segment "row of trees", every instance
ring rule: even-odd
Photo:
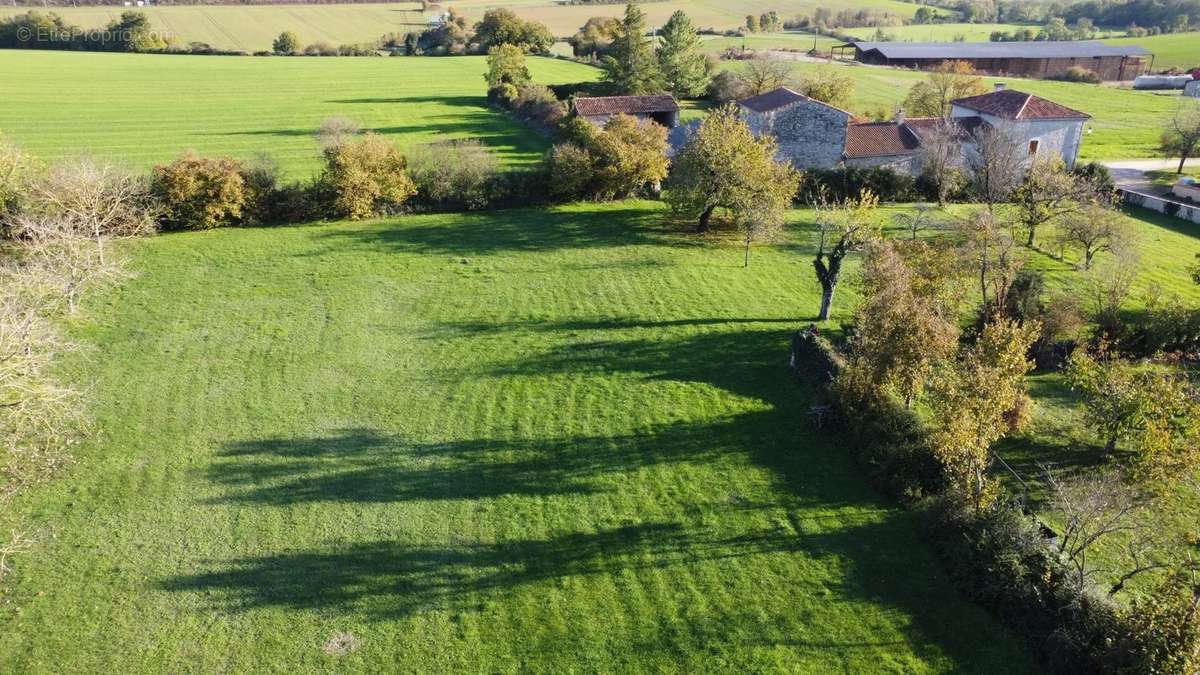
[[[129,11],[123,12],[120,17],[101,28],[85,29],[68,22],[58,14],[31,11],[0,20],[0,49],[40,49],[86,51],[133,52],[157,52],[167,49],[168,43],[164,36],[152,30],[148,18],[141,12]]]

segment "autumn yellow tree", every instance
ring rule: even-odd
[[[945,368],[933,379],[929,398],[933,422],[930,437],[932,450],[945,469],[950,481],[950,494],[975,510],[983,509],[995,499],[998,490],[986,474],[992,458],[991,446],[1014,429],[1015,413],[1029,402],[1022,379],[1033,365],[1025,358],[1040,329],[1034,322],[1023,324],[1004,318],[996,318],[984,326],[977,342],[969,348],[958,362]]]
[[[929,75],[928,79],[914,85],[910,90],[903,104],[907,113],[913,116],[932,117],[947,117],[950,112],[950,102],[955,99],[983,94],[988,91],[982,80],[968,61],[947,61],[938,65]]]

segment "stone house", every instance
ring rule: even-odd
[[[854,122],[849,113],[816,101],[788,89],[782,88],[741,102],[743,118],[756,134],[771,133],[779,143],[779,159],[789,161],[798,168],[885,167],[912,175],[920,172],[922,142],[944,121],[938,118],[906,118],[902,110],[889,122]],[[978,96],[953,100],[949,121],[957,131],[965,155],[977,131],[988,126],[1004,129],[1027,149],[1030,157],[1057,155],[1070,167],[1075,165],[1088,115],[1036,96],[998,86],[996,91]]]
[[[778,159],[792,162],[797,168],[816,168],[833,166],[841,161],[851,117],[850,113],[813,99],[787,88],[779,88],[738,102],[741,117],[756,135],[772,134],[778,142]]]

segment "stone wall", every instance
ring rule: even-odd
[[[847,166],[862,168],[882,167],[890,169],[898,173],[914,176],[920,175],[920,155],[915,153],[907,155],[856,158],[845,161]]]
[[[1125,203],[1137,206],[1195,223],[1200,225],[1200,205],[1189,205],[1179,201],[1175,201],[1140,192],[1133,191],[1120,187],[1120,192]]]
[[[848,113],[815,101],[800,101],[770,113],[759,113],[742,108],[743,118],[757,137],[766,134],[774,135],[778,143],[777,159],[789,161],[798,168],[834,168],[840,163],[845,146],[847,128],[850,120]]]

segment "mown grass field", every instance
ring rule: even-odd
[[[1200,38],[1200,32],[1170,34],[1140,38],[1116,38],[1108,41],[1114,44],[1131,44],[1142,46],[1155,54],[1154,67],[1157,70],[1174,67],[1184,69],[1190,69],[1200,67],[1200,49],[1196,46]]]
[[[984,81],[990,87],[997,82],[1005,82],[1010,88],[1037,95],[1090,114],[1094,117],[1085,128],[1090,130],[1083,142],[1080,157],[1082,161],[1136,158],[1155,158],[1159,156],[1156,147],[1163,128],[1170,120],[1180,102],[1180,96],[1173,92],[1149,92],[1095,85],[1039,80],[985,77]],[[866,114],[883,109],[889,113],[902,102],[912,85],[928,76],[917,71],[858,65],[828,65],[810,62],[797,62],[794,67],[798,75],[821,68],[839,68],[838,72],[849,74],[856,81],[854,112]],[[734,63],[728,67],[739,67]]]
[[[949,42],[961,39],[967,41],[988,41],[991,34],[996,31],[1010,32],[1026,27],[1018,24],[990,23],[948,23],[944,24],[911,25],[882,28],[892,41],[916,42]],[[843,32],[865,40],[874,40],[876,28],[846,28]]]
[[[307,177],[320,163],[313,134],[323,119],[341,114],[406,146],[446,138],[478,138],[510,165],[536,161],[548,146],[549,140],[485,105],[485,57],[425,58],[279,58],[180,56],[18,51],[0,51],[0,72],[4,72],[4,96],[0,98],[0,131],[46,161],[83,152],[114,157],[140,169],[169,160],[190,148],[202,154],[248,158],[266,152],[292,177]],[[597,69],[561,60],[532,58],[529,66],[537,82],[548,83],[594,80]]]
[[[97,432],[66,477],[24,496],[5,517],[24,517],[40,544],[19,559],[0,636],[0,670],[6,672],[195,671],[634,672],[1033,672],[1028,656],[989,617],[954,594],[921,539],[917,516],[888,506],[869,489],[845,448],[807,423],[807,395],[785,369],[789,335],[815,312],[818,291],[811,272],[811,214],[797,211],[783,240],[757,249],[744,270],[737,241],[695,237],[664,225],[660,205],[633,202],[471,215],[405,217],[388,221],[166,235],[128,245],[137,277],[89,303],[74,333],[91,348],[70,362],[67,376],[91,387]],[[339,631],[352,633],[361,646],[345,656],[326,655],[322,645]],[[837,315],[847,317],[855,293],[847,287]]]

